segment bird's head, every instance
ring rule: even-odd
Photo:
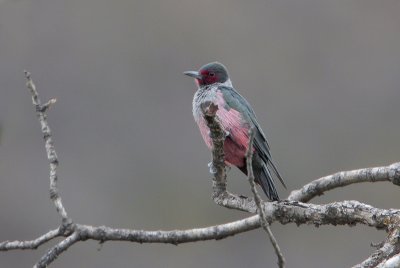
[[[228,81],[229,80],[229,76],[227,70],[225,66],[218,62],[213,62],[207,64],[203,66],[197,71],[188,71],[184,72],[184,74],[194,78],[199,87],[201,87],[217,83],[224,83]]]

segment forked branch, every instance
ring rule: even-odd
[[[354,183],[364,182],[387,181],[400,185],[400,163],[396,163],[386,167],[372,168],[338,173],[314,181],[291,193],[287,201],[275,202],[263,202],[255,189],[254,179],[249,178],[254,198],[245,197],[229,193],[226,189],[226,175],[223,148],[225,134],[216,116],[218,109],[217,105],[210,103],[204,106],[204,115],[210,129],[213,146],[212,164],[215,171],[213,182],[213,198],[216,203],[225,207],[258,214],[233,222],[208,227],[185,230],[159,231],[151,231],[127,229],[119,229],[103,226],[93,226],[74,223],[68,215],[61,198],[57,183],[58,178],[57,174],[58,160],[47,118],[48,109],[56,103],[54,98],[42,105],[38,92],[29,72],[25,72],[28,88],[32,96],[32,100],[41,128],[45,143],[45,147],[50,166],[50,197],[61,219],[60,226],[33,240],[21,241],[5,241],[0,243],[0,251],[34,249],[58,237],[64,238],[48,250],[33,267],[46,267],[70,247],[78,242],[90,239],[103,243],[107,241],[128,241],[138,243],[161,243],[176,244],[217,239],[221,239],[258,228],[273,222],[279,222],[283,224],[294,223],[298,225],[304,224],[323,225],[351,225],[361,224],[387,231],[389,235],[380,248],[367,259],[356,267],[390,267],[394,263],[399,263],[400,249],[399,241],[400,215],[400,209],[380,209],[355,201],[344,201],[321,205],[302,203],[310,200],[314,197],[334,188],[341,187]]]

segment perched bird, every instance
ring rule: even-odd
[[[193,103],[193,115],[195,120],[199,127],[202,136],[207,146],[212,149],[212,141],[210,137],[209,129],[203,116],[202,104],[211,102],[219,106],[216,114],[223,129],[227,134],[224,144],[225,163],[238,167],[247,176],[246,157],[249,141],[249,129],[253,128],[254,133],[253,156],[252,165],[256,183],[260,185],[268,198],[271,200],[280,200],[274,182],[273,175],[279,179],[285,188],[286,187],[282,178],[271,158],[270,149],[266,137],[258,123],[254,111],[250,105],[232,86],[226,67],[220,63],[216,62],[212,62],[203,66],[197,71],[186,71],[184,74],[194,78],[198,88],[194,96]]]

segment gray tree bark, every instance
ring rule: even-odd
[[[162,231],[162,230],[153,231],[126,229],[118,229],[105,226],[93,226],[80,224],[73,221],[63,204],[57,184],[58,178],[57,174],[58,160],[47,118],[47,113],[50,107],[56,103],[54,98],[42,105],[35,86],[29,73],[25,72],[28,88],[32,96],[32,100],[41,128],[44,139],[46,152],[50,167],[50,197],[61,219],[58,227],[33,240],[21,241],[8,241],[0,242],[0,251],[36,249],[42,245],[58,237],[63,237],[61,241],[47,251],[33,267],[46,267],[56,260],[60,255],[76,243],[85,241],[89,239],[103,243],[107,241],[128,241],[138,243],[157,243],[178,244],[209,240],[218,240],[262,227],[267,233],[278,257],[278,266],[283,268],[285,264],[282,252],[269,227],[272,222],[278,222],[282,224],[294,223],[298,225],[305,224],[311,224],[317,227],[321,225],[347,225],[352,226],[360,224],[386,231],[388,235],[385,239],[369,257],[353,267],[374,267],[387,268],[400,266],[400,209],[381,209],[356,201],[343,201],[320,205],[307,203],[315,197],[335,188],[348,186],[353,183],[387,181],[400,186],[400,162],[387,166],[340,172],[315,180],[292,192],[285,201],[264,202],[258,194],[255,186],[251,168],[249,168],[249,182],[254,198],[240,196],[227,191],[226,184],[226,176],[223,147],[225,135],[215,115],[218,106],[211,102],[204,110],[204,116],[210,129],[213,142],[212,162],[216,172],[213,179],[213,190],[212,197],[216,204],[232,209],[244,211],[255,214],[246,218],[232,222],[208,227],[183,230]],[[247,164],[251,163],[251,152],[248,152]]]

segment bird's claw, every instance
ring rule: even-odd
[[[229,131],[225,131],[224,134],[225,135],[224,138],[226,138],[230,136],[230,132]],[[213,138],[213,133],[210,131],[207,132],[207,133],[210,138]]]
[[[210,162],[209,164],[208,162],[209,172],[214,175],[215,173],[216,175],[217,171],[212,162]]]

